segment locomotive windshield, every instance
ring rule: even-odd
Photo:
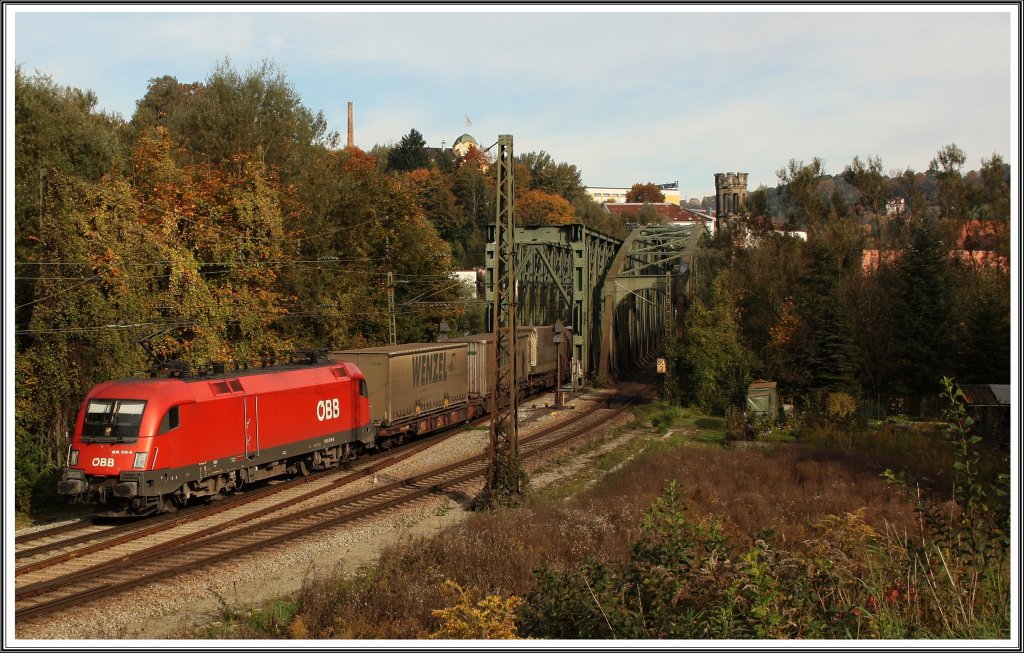
[[[105,400],[90,400],[88,404],[83,427],[83,441],[90,442],[123,442],[137,440],[141,421],[146,402],[139,400]]]

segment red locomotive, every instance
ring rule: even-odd
[[[104,505],[106,516],[143,515],[171,511],[185,504],[191,496],[213,497],[255,481],[286,473],[322,469],[348,459],[364,446],[373,446],[374,435],[364,376],[354,364],[317,362],[310,364],[219,373],[195,378],[163,378],[118,380],[99,384],[88,394],[79,412],[64,474],[57,491],[72,500]]]

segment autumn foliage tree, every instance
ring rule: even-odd
[[[155,343],[167,357],[181,358],[195,365],[212,360],[258,361],[287,346],[272,326],[285,311],[277,282],[283,257],[284,221],[276,180],[261,164],[245,154],[236,155],[227,170],[205,164],[176,166],[168,133],[159,127],[154,133],[143,137],[134,157],[134,188],[140,204],[140,216],[153,230],[156,238],[169,246],[167,289],[169,305],[177,307],[177,319],[188,325]]]
[[[556,226],[571,224],[574,220],[575,211],[573,205],[561,196],[538,190],[529,190],[522,194],[516,205],[516,223],[521,225]]]
[[[634,183],[631,188],[627,193],[626,202],[631,203],[663,203],[665,200],[665,195],[656,184],[650,182],[646,183]]]
[[[20,325],[28,324],[35,307],[37,279],[50,275],[36,274],[46,268],[35,270],[33,266],[45,265],[40,252],[42,230],[47,228],[44,219],[50,184],[60,177],[70,177],[93,183],[109,172],[122,169],[127,161],[128,130],[120,119],[96,110],[97,98],[94,93],[60,85],[49,76],[40,74],[28,75],[18,65],[14,72],[14,212],[9,217],[14,227],[16,259],[20,265],[15,276],[15,320]],[[16,339],[19,347],[30,341],[31,337]]]
[[[145,365],[141,350],[133,345],[141,324],[149,324],[158,304],[153,269],[139,262],[161,260],[161,247],[144,224],[134,221],[135,205],[128,185],[116,177],[97,185],[54,172],[50,176],[45,195],[46,212],[41,221],[34,261],[47,262],[35,285],[30,321],[18,327],[18,337],[26,339],[15,362],[15,448],[17,455],[15,498],[18,509],[29,509],[33,496],[40,500],[51,495],[62,451],[66,449],[79,402],[91,385],[100,380],[129,375]],[[49,492],[41,492],[39,486],[50,482]]]

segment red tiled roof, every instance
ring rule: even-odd
[[[675,204],[667,203],[652,203],[649,205],[656,210],[659,216],[662,216],[673,222],[704,222],[709,219],[706,215],[700,214]],[[639,215],[644,203],[606,203],[602,205],[609,214],[626,216]]]

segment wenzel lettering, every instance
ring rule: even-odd
[[[420,387],[434,383],[446,381],[448,378],[448,368],[445,364],[446,360],[446,356],[444,352],[420,355],[413,358],[413,387]]]

